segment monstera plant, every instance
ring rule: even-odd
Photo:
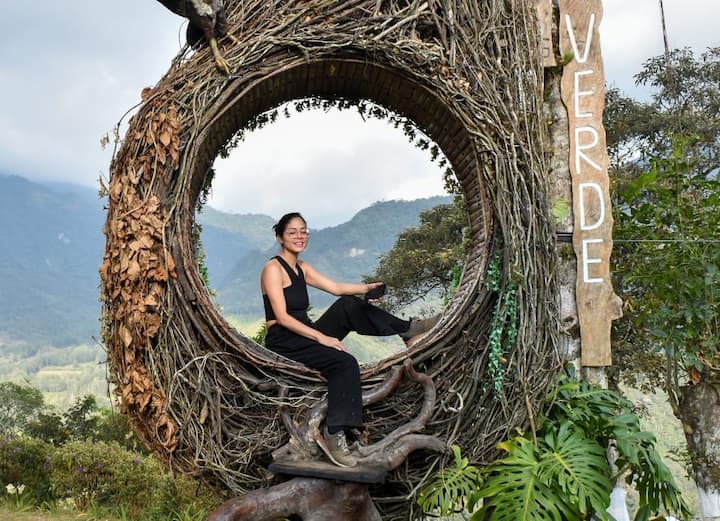
[[[655,449],[655,438],[651,433],[643,431],[629,401],[618,393],[575,378],[570,369],[547,396],[548,407],[544,417],[539,420],[536,432],[523,433],[496,446],[506,454],[481,470],[460,456],[459,449],[455,448],[455,462],[440,473],[430,486],[419,495],[418,503],[427,512],[437,512],[443,515],[464,510],[472,513],[471,521],[529,521],[585,520],[595,516],[599,519],[608,520],[607,510],[614,481],[623,477],[638,489],[640,504],[635,521],[644,521],[664,511],[689,519],[691,515],[669,471]],[[612,445],[617,455],[613,469],[607,461],[607,451]]]

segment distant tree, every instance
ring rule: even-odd
[[[95,438],[97,434],[97,430],[99,422],[99,411],[96,399],[93,395],[86,395],[77,399],[73,405],[67,410],[63,416],[64,423],[70,434],[71,438],[83,440],[81,439]]]
[[[11,382],[0,382],[0,435],[7,435],[25,431],[29,423],[35,420],[38,416],[46,407],[43,395],[41,391],[27,384],[24,385]]]
[[[410,304],[430,294],[436,294],[441,297],[448,297],[454,282],[459,278],[468,250],[468,237],[466,231],[469,225],[468,215],[461,198],[457,197],[454,203],[440,205],[421,212],[419,226],[411,227],[400,233],[393,248],[380,258],[376,271],[366,280],[380,280],[386,283],[389,289],[384,301],[390,309]]]
[[[40,413],[37,418],[29,422],[24,432],[29,436],[46,442],[56,446],[64,444],[69,439],[69,433],[64,423],[62,416],[56,412],[52,411],[45,413]]]
[[[649,389],[663,387],[668,393],[673,410],[684,426],[696,482],[700,491],[702,514],[715,520],[720,514],[720,430],[716,427],[720,412],[720,298],[720,118],[720,47],[707,50],[698,60],[687,48],[649,60],[636,77],[639,83],[655,88],[651,103],[642,103],[625,98],[616,91],[608,91],[606,124],[614,185],[615,250],[616,282],[625,303],[625,316],[614,325],[614,379]]]

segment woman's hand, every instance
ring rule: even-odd
[[[386,287],[383,282],[374,282],[370,283],[365,283],[366,288],[364,297],[365,301],[372,304],[376,304],[380,302],[382,298],[385,293]]]
[[[334,337],[328,336],[324,334],[318,338],[318,342],[324,346],[347,352],[346,348],[339,339]]]

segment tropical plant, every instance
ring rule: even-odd
[[[532,521],[584,520],[594,516],[602,520],[608,520],[607,510],[614,481],[623,477],[629,483],[634,483],[639,491],[641,505],[635,517],[635,521],[646,521],[666,510],[689,520],[691,515],[669,471],[655,450],[653,435],[642,430],[631,403],[615,391],[604,389],[587,382],[577,381],[570,369],[547,395],[547,412],[539,419],[537,432],[522,433],[497,445],[506,454],[479,471],[456,453],[454,466],[447,469],[419,496],[423,510],[445,513],[466,507],[472,514],[471,520]],[[607,460],[607,452],[611,446],[617,454],[616,469],[612,469]],[[467,495],[468,486],[460,487],[455,484],[473,482],[474,490]]]
[[[451,448],[454,456],[454,463],[441,471],[435,481],[419,494],[418,503],[424,511],[437,511],[442,516],[450,515],[456,510],[458,501],[462,501],[470,496],[477,487],[480,472],[478,468],[469,464],[469,460],[462,457],[460,447],[453,444]]]

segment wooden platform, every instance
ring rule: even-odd
[[[384,483],[386,472],[383,468],[357,465],[359,466],[345,468],[321,461],[289,461],[287,462],[274,462],[268,466],[269,470],[275,474],[279,474],[353,482],[366,483]]]

